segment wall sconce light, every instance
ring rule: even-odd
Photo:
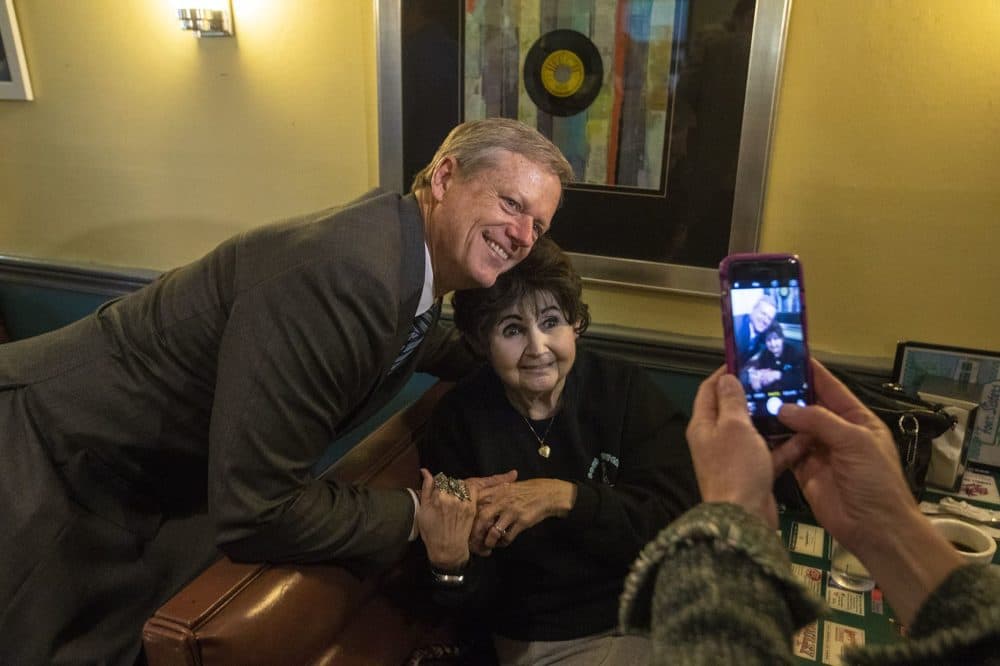
[[[224,0],[223,2],[205,3],[216,5],[210,8],[177,8],[177,15],[181,29],[195,31],[198,37],[220,37],[233,36],[233,26],[231,6],[229,0]]]

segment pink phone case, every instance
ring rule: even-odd
[[[798,287],[801,306],[800,317],[802,332],[802,350],[805,357],[804,373],[808,387],[806,401],[811,405],[815,400],[813,377],[808,340],[806,293],[802,263],[797,255],[780,253],[741,253],[730,255],[724,258],[719,266],[720,278],[720,298],[726,362],[728,372],[739,376],[739,368],[734,336],[731,294],[731,272],[734,265],[740,263],[762,262],[794,260],[798,266]],[[787,431],[780,433],[762,433],[769,437],[779,437],[787,435]]]

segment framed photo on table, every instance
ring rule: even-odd
[[[559,146],[575,169],[576,181],[567,190],[551,232],[587,280],[705,294],[718,294],[717,263],[730,252],[756,250],[772,122],[791,0],[379,0],[377,11],[379,38],[380,175],[383,187],[405,190],[451,128],[462,121],[498,116],[516,118],[538,129]]]
[[[0,0],[0,99],[19,100],[33,100],[33,94],[13,3],[13,0]]]
[[[917,393],[926,400],[960,407],[974,413],[968,436],[968,459],[1000,468],[1000,352],[908,341],[897,344],[893,373],[894,381],[911,393]]]

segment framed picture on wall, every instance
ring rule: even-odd
[[[790,0],[378,0],[379,56],[380,169],[383,187],[406,190],[414,174],[427,163],[450,128],[463,121],[496,116],[514,117],[536,128],[554,141],[572,163],[576,176],[553,223],[552,234],[587,280],[713,295],[718,293],[717,265],[724,255],[756,250],[775,100],[785,39]]]
[[[0,99],[23,100],[33,100],[33,94],[13,3],[13,0],[0,0]]]

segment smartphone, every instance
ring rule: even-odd
[[[782,404],[795,403],[803,406],[814,402],[812,375],[809,359],[805,292],[801,262],[795,254],[734,254],[725,258],[720,265],[721,304],[727,366],[730,372],[738,377],[743,385],[750,415],[757,430],[769,440],[785,439],[791,432],[776,419]]]

